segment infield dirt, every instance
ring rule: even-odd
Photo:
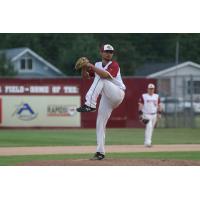
[[[17,164],[23,166],[200,166],[200,160],[191,160],[159,159],[119,159],[107,158],[100,161],[94,161],[87,159],[76,159],[54,160],[32,161]],[[91,156],[95,151],[95,146],[60,146],[56,147],[0,147],[0,156],[20,155],[38,155],[59,154],[78,154],[91,153]],[[184,144],[180,145],[156,145],[151,148],[147,148],[142,145],[107,145],[106,148],[107,152],[111,153],[140,152],[181,152],[196,151],[200,151],[200,144]]]
[[[97,147],[93,146],[51,146],[43,147],[45,146],[41,147],[0,147],[0,156],[19,155],[36,155],[57,154],[75,154],[90,153],[94,153]],[[155,145],[151,148],[147,148],[142,145],[107,145],[106,148],[106,152],[114,153],[131,152],[170,152],[191,151],[200,151],[200,144],[180,144],[176,145]]]

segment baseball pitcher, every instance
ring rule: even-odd
[[[119,66],[117,62],[112,60],[114,52],[114,48],[110,44],[106,44],[101,47],[100,52],[101,58],[102,56],[102,61],[94,63],[95,65],[91,64],[87,58],[83,57],[78,60],[75,66],[76,69],[82,68],[82,76],[89,78],[95,76],[94,80],[89,90],[86,95],[86,100],[84,105],[77,109],[78,112],[95,112],[96,108],[97,100],[101,93],[101,98],[98,110],[98,113],[96,123],[96,127],[97,147],[95,155],[92,159],[95,160],[101,160],[105,158],[105,131],[107,122],[111,115],[112,111],[120,105],[124,98],[125,94],[125,90],[126,88],[122,80]]]
[[[139,100],[139,118],[142,123],[146,125],[145,132],[144,143],[145,147],[151,147],[152,143],[152,137],[154,128],[157,121],[157,120],[161,118],[161,108],[159,95],[155,93],[155,85],[153,84],[149,84],[147,89],[147,93],[143,94]]]

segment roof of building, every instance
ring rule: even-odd
[[[145,63],[145,64],[137,69],[136,68],[135,75],[138,76],[147,76],[153,73],[155,73],[161,71],[170,67],[174,65],[174,63]]]
[[[137,69],[135,75],[138,76],[145,76],[151,78],[152,78],[164,75],[164,74],[172,71],[175,70],[182,68],[189,65],[193,67],[199,68],[200,70],[200,65],[196,63],[189,61],[185,62],[184,62],[177,65],[174,65],[174,63],[154,63],[146,64],[143,66]]]
[[[5,53],[6,58],[10,60],[20,54],[27,49],[29,48],[26,47],[23,47],[19,48],[14,48],[2,50],[1,49],[0,53]]]
[[[25,54],[28,53],[30,54],[40,61],[46,65],[54,71],[60,75],[61,75],[65,76],[64,75],[60,70],[50,63],[36,53],[30,49],[26,47],[23,47],[19,48],[5,49],[0,51],[0,54],[3,53],[5,54],[6,58],[12,62],[16,61],[18,59]]]
[[[191,61],[186,61],[188,62],[184,62],[177,65],[174,65],[170,67],[154,73],[149,74],[148,77],[151,78],[158,77],[166,74],[167,73],[171,72],[175,70],[178,70],[186,66],[190,66],[189,65],[196,68],[200,69],[200,65]]]

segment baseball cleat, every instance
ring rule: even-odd
[[[150,144],[146,144],[145,147],[150,148],[153,146]]]
[[[96,152],[95,155],[89,160],[103,160],[105,157],[105,155],[100,153],[101,152]]]
[[[78,113],[79,112],[95,112],[96,110],[96,108],[93,108],[86,105],[84,105],[76,109]]]

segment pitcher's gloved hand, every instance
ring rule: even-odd
[[[83,57],[79,58],[76,62],[75,67],[76,70],[82,69],[82,68],[87,66],[88,63],[89,65],[89,59],[85,57]]]

